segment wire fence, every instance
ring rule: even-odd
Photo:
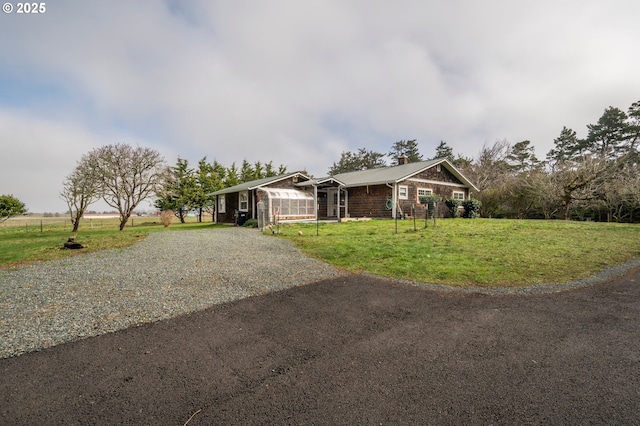
[[[69,217],[40,217],[36,218],[28,217],[15,217],[0,223],[0,234],[17,233],[28,233],[58,231],[66,231],[70,232],[74,229]],[[119,229],[120,221],[118,217],[105,217],[103,218],[85,218],[81,220],[79,230],[107,228]],[[161,224],[160,217],[156,216],[137,216],[129,218],[126,227],[135,227]],[[186,222],[197,222],[197,217],[187,217]],[[174,218],[172,223],[176,223],[178,219]]]

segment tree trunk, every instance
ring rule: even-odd
[[[119,228],[120,231],[123,231],[124,229],[125,228],[130,216],[130,212],[129,214],[125,216],[121,216],[121,218]]]
[[[181,208],[179,211],[178,217],[181,223],[185,223],[185,213],[183,209]]]

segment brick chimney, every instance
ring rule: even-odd
[[[407,156],[404,154],[399,157],[398,158],[398,165],[408,164],[408,156]]]

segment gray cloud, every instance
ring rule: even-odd
[[[0,161],[0,193],[14,193],[33,211],[64,211],[64,206],[57,196],[62,180],[82,154],[101,144],[124,142],[155,147],[172,163],[178,155],[195,163],[205,155],[228,165],[233,161],[271,161],[322,176],[343,151],[364,147],[385,153],[396,140],[417,138],[424,156],[431,156],[440,140],[445,140],[458,153],[473,157],[484,142],[531,140],[542,158],[564,125],[573,128],[582,136],[610,104],[625,109],[640,98],[640,59],[633,53],[640,31],[634,20],[640,13],[640,4],[633,1],[506,2],[491,0],[480,2],[453,1],[257,2],[160,1],[102,2],[62,1],[48,4],[45,15],[0,15],[0,37],[11,42],[0,46],[0,83],[10,89],[0,94],[0,129],[3,145]]]

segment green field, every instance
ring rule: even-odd
[[[620,264],[640,256],[640,225],[587,222],[482,219],[440,219],[435,227],[431,221],[425,229],[423,221],[372,220],[365,222],[288,224],[277,227],[274,237],[290,239],[307,255],[352,272],[366,272],[388,277],[459,286],[519,286],[552,282],[563,282],[595,274],[607,266]],[[0,227],[0,268],[56,259],[104,249],[128,246],[146,237],[149,233],[180,230],[211,229],[227,226],[208,223],[175,223],[165,229],[156,218],[138,218],[120,233],[117,218],[105,223],[100,227],[83,224],[75,239],[88,247],[79,251],[60,249],[70,234],[70,227],[61,223],[46,227],[18,225]]]
[[[18,217],[4,222],[0,227],[0,268],[5,268],[37,262],[57,259],[112,248],[117,248],[129,246],[143,239],[151,232],[163,232],[167,230],[187,230],[218,226],[211,223],[196,223],[196,218],[191,218],[184,224],[180,224],[176,218],[169,228],[162,227],[159,217],[135,217],[122,232],[118,230],[119,222],[118,218],[83,220],[75,240],[87,247],[81,250],[62,250],[63,243],[71,236],[72,227],[68,218],[46,218]]]
[[[440,219],[435,228],[431,222],[425,230],[423,221],[417,222],[415,231],[413,221],[374,220],[367,222],[351,222],[336,224],[320,224],[316,230],[316,224],[300,224],[281,226],[279,235],[293,241],[307,255],[353,272],[364,271],[378,275],[424,282],[463,286],[520,286],[540,283],[568,281],[597,273],[607,266],[619,264],[640,256],[640,225],[585,222],[481,219]]]
[[[0,235],[9,233],[22,232],[65,231],[69,232],[73,229],[69,216],[63,215],[56,217],[48,217],[37,215],[24,216],[14,217],[4,222],[0,223]],[[81,220],[80,230],[102,228],[118,228],[119,224],[119,219],[115,217],[95,217]],[[127,227],[134,227],[154,225],[160,225],[160,218],[156,216],[134,216],[128,220]],[[194,223],[197,221],[197,217],[186,217],[186,223]],[[172,224],[179,223],[178,219],[174,217]],[[207,215],[204,220],[211,221],[211,216]]]

